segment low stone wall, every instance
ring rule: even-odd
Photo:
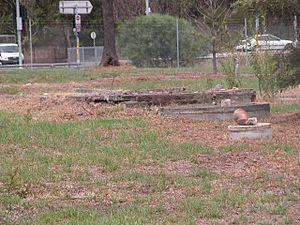
[[[94,90],[89,93],[78,96],[70,96],[70,98],[74,98],[81,101],[94,102],[122,103],[127,103],[129,102],[138,104],[159,105],[171,105],[173,104],[177,105],[194,104],[220,104],[221,101],[225,99],[231,99],[232,104],[239,103],[247,102],[251,102],[255,101],[256,97],[256,91],[253,89],[238,89],[216,90],[198,91],[194,92],[186,91],[179,89],[169,90],[167,89],[163,90],[159,90],[155,90],[139,91],[125,91]]]
[[[221,107],[220,105],[199,105],[199,104],[179,106],[173,106],[161,107],[160,110],[161,115],[166,115],[181,116],[201,120],[217,119],[224,120],[229,119],[233,119],[233,113],[237,108],[241,108],[248,112],[249,117],[255,117],[259,118],[266,117],[270,116],[270,103],[261,103],[249,102],[247,103],[241,103],[228,106]]]

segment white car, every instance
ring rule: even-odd
[[[3,64],[18,64],[19,60],[19,48],[17,44],[13,43],[9,43],[1,44],[0,42],[0,65]],[[22,61],[24,60],[24,56],[22,53],[21,58],[22,56]]]
[[[279,37],[269,34],[260,34],[262,35],[258,35],[258,48],[263,49],[277,50],[288,49],[292,49],[294,45],[293,46],[293,41],[289,40],[284,40],[279,38]],[[257,41],[255,37],[246,40],[242,40],[236,48],[237,51],[250,51],[257,47]]]

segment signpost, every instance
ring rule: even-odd
[[[94,57],[96,63],[97,60],[97,53],[95,39],[96,41],[96,33],[95,32],[91,32],[91,34],[90,35],[93,40],[94,52]]]
[[[59,10],[61,14],[71,14],[75,15],[75,24],[74,31],[76,38],[77,58],[77,63],[80,63],[80,44],[79,33],[81,30],[81,16],[78,14],[90,14],[93,8],[92,3],[91,5],[90,1],[59,1]]]
[[[19,65],[22,66],[22,59],[23,61],[22,52],[22,44],[21,40],[22,24],[22,18],[20,16],[20,4],[19,0],[16,0],[16,14],[17,30],[18,41],[19,53]]]

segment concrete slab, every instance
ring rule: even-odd
[[[233,119],[233,113],[237,108],[241,108],[248,112],[249,117],[255,117],[259,118],[266,117],[270,116],[270,103],[265,103],[250,102],[246,103],[240,103],[222,107],[219,105],[210,105],[196,104],[177,106],[171,106],[161,107],[160,110],[161,115],[167,115],[180,116],[187,117],[200,120],[204,120],[217,119],[224,120]]]
[[[231,140],[252,139],[272,139],[272,128],[270,123],[259,123],[256,125],[232,125],[228,126],[228,131],[230,141]]]
[[[96,90],[76,90],[82,93],[81,95],[75,96],[77,95],[67,96],[67,98],[75,99],[79,101],[94,102],[96,103],[101,102],[114,103],[112,104],[124,103],[129,101],[143,104],[154,105],[169,105],[174,104],[178,105],[193,104],[211,104],[214,102],[219,105],[223,99],[231,99],[231,103],[248,102],[253,102],[256,97],[256,91],[253,89],[237,89],[211,90],[191,92],[181,88],[168,88],[166,89],[140,90]]]

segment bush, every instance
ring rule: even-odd
[[[241,82],[239,78],[239,65],[237,60],[239,60],[236,58],[229,57],[221,61],[220,62],[220,63],[222,67],[222,71],[225,75],[225,81],[227,85],[228,88],[241,87]]]
[[[119,29],[118,42],[119,47],[123,50],[124,55],[128,57],[136,66],[153,67],[167,67],[176,66],[177,62],[176,40],[176,18],[168,15],[150,14],[152,15],[137,17],[124,23]],[[196,58],[199,54],[203,41],[201,41],[200,35],[192,25],[187,21],[183,19],[179,19],[179,35],[180,57],[180,66],[189,65],[195,63]]]
[[[278,91],[278,82],[277,78],[275,74],[276,68],[276,61],[274,55],[269,51],[256,51],[256,50],[251,53],[250,62],[254,70],[256,78],[258,79],[259,91],[260,94],[264,100],[273,100],[273,98]]]
[[[289,87],[293,87],[300,84],[300,48],[296,48],[286,54],[284,52],[276,57],[277,65],[276,70],[276,74],[278,82],[278,89],[283,90]]]

